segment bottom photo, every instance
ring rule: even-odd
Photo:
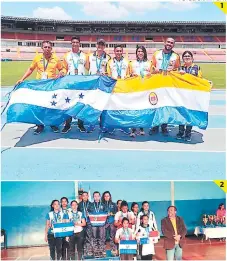
[[[132,181],[128,182],[82,181],[20,182],[1,182],[1,260],[8,260],[154,260],[226,260],[226,193],[214,182],[200,181],[190,182],[160,181],[144,182]]]

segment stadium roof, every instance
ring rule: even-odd
[[[64,24],[76,25],[81,24],[109,24],[107,25],[116,24],[120,24],[124,25],[128,24],[128,25],[132,24],[151,25],[163,24],[180,25],[189,25],[187,24],[194,25],[225,25],[226,21],[86,21],[66,20],[61,20],[47,19],[35,18],[21,17],[5,16],[1,16],[1,20],[15,21],[22,22],[32,22],[39,23],[46,22],[44,23]]]

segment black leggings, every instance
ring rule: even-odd
[[[62,239],[62,260],[69,260],[69,242],[66,241],[66,237],[65,237],[63,238]]]
[[[55,238],[53,234],[48,234],[48,243],[50,251],[50,254],[51,260],[56,260],[56,252],[57,254],[57,260],[61,260],[62,258],[62,238]]]
[[[82,231],[78,233],[74,233],[74,235],[70,237],[69,242],[69,259],[72,260],[76,260],[75,257],[75,247],[77,244],[78,260],[81,260],[82,258],[83,251],[84,237],[84,231]]]

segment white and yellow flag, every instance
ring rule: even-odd
[[[181,75],[177,72],[172,72],[167,75],[156,74],[148,78],[142,79],[140,77],[125,79],[127,80],[118,80],[108,103],[102,115],[102,125],[105,127],[151,127],[166,123],[175,125],[184,124],[198,127],[202,129],[206,129],[208,124],[208,112],[210,96],[211,86],[208,80],[196,77],[189,74]]]

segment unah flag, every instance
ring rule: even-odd
[[[166,76],[159,74],[153,75],[150,77],[142,79],[139,77],[131,78],[123,80],[118,80],[110,99],[105,108],[102,115],[102,126],[106,127],[119,128],[143,127],[148,128],[160,125],[164,123],[168,124],[177,125],[183,124],[184,125],[196,126],[201,129],[206,129],[208,125],[208,113],[210,97],[211,86],[208,80],[193,76],[189,74],[181,75],[176,72],[170,72]]]
[[[54,223],[53,226],[54,237],[65,237],[72,236],[74,233],[74,226],[73,222],[69,222],[67,223]]]
[[[136,254],[137,252],[137,241],[135,240],[120,240],[119,249],[120,254]]]

